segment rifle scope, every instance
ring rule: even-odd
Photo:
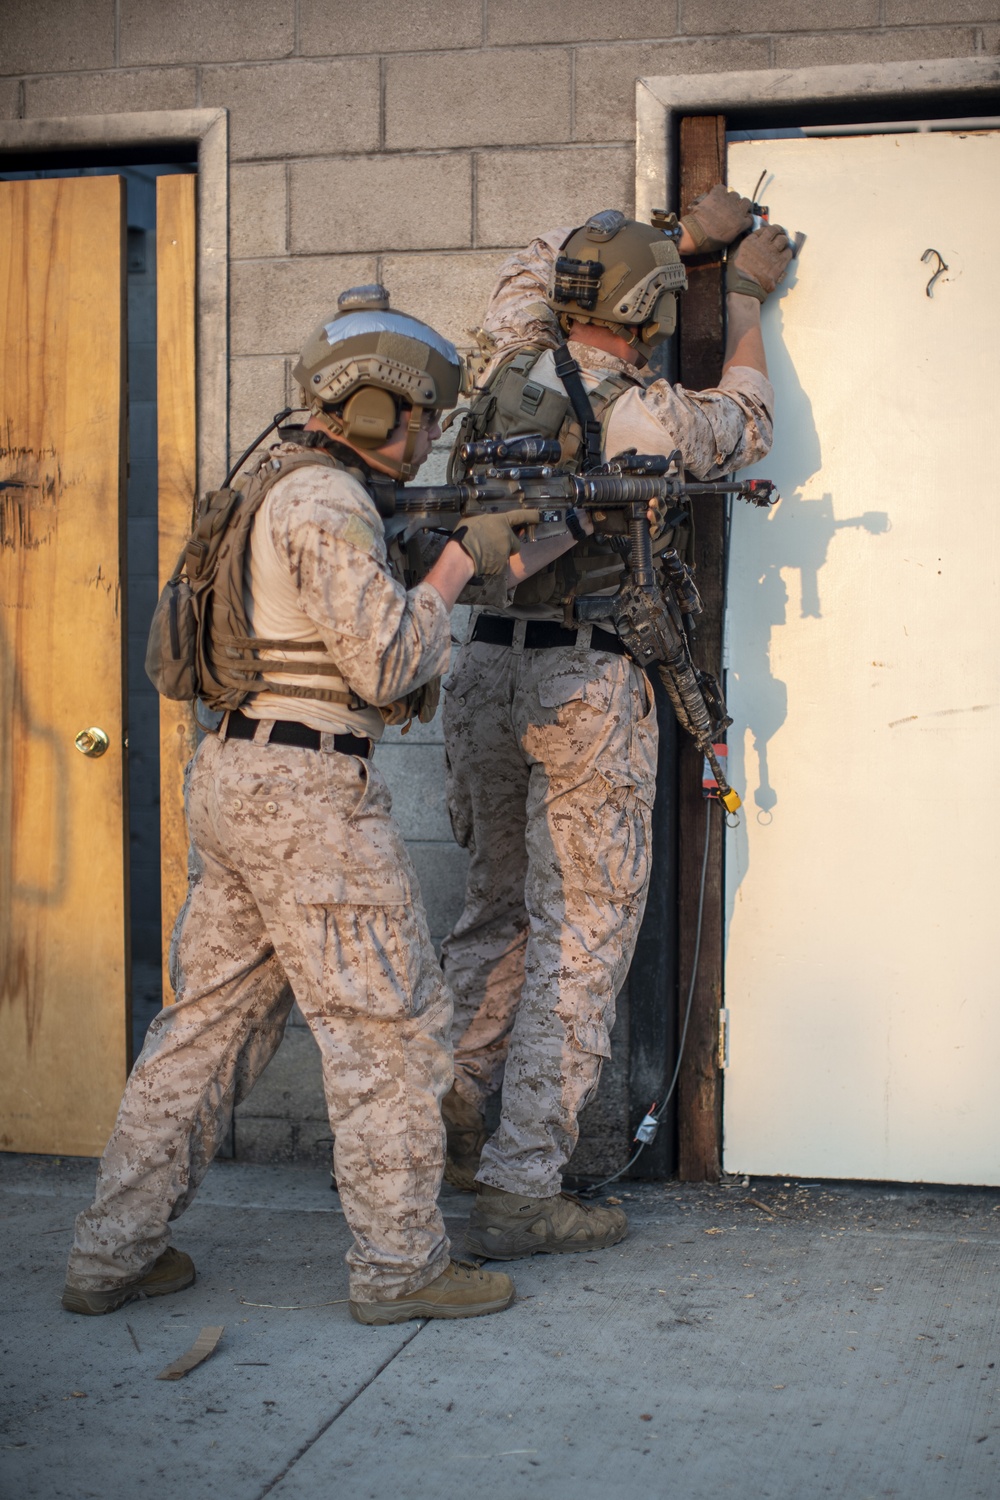
[[[562,454],[561,445],[557,440],[545,438],[539,434],[507,439],[490,438],[458,445],[458,455],[467,466],[497,464],[514,465],[537,464],[559,464]]]

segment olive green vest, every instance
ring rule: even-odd
[[[457,453],[460,444],[488,437],[513,437],[537,434],[558,439],[562,449],[560,468],[571,472],[579,470],[585,440],[568,395],[530,377],[544,350],[536,346],[520,350],[498,365],[463,416],[449,464],[448,481],[459,482],[467,476]],[[511,600],[515,608],[560,607],[569,621],[574,599],[617,590],[624,572],[624,561],[608,544],[589,538],[517,587]],[[604,433],[614,401],[636,384],[625,376],[610,371],[587,396]]]

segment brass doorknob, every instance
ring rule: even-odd
[[[92,758],[97,758],[101,756],[108,750],[110,743],[109,737],[104,730],[98,727],[92,727],[80,731],[75,737],[74,743],[77,749],[83,754]]]

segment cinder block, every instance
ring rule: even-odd
[[[236,1109],[237,1121],[252,1118],[283,1119],[326,1123],[328,1118],[324,1096],[320,1053],[310,1030],[302,1027],[288,1027],[278,1049],[251,1093]]]
[[[291,170],[291,246],[293,253],[334,252],[463,247],[471,245],[472,195],[472,158],[463,152],[443,155],[413,155],[308,161],[294,164]]]
[[[174,62],[202,63],[288,57],[293,52],[295,0],[270,0],[263,6],[255,0],[172,0],[168,3],[152,4],[147,0],[121,0],[120,31],[120,55],[122,65]]]
[[[335,309],[338,294],[347,287],[376,280],[376,258],[334,256],[235,263],[231,269],[231,354],[297,353],[313,329]]]
[[[444,756],[442,747],[431,745],[387,745],[376,748],[374,759],[392,793],[394,814],[404,837],[409,840],[450,842],[452,836],[444,795]]]
[[[482,11],[468,0],[412,0],[403,7],[395,0],[367,0],[364,5],[331,5],[329,0],[300,0],[299,53],[307,56],[435,50],[439,48],[478,47],[482,39]]]
[[[415,867],[432,939],[437,942],[450,932],[462,911],[469,859],[468,853],[453,843],[425,842],[410,842],[407,848]]]
[[[1000,26],[983,28],[982,32],[983,50],[986,55],[996,55],[1000,50]]]
[[[20,92],[21,86],[19,80],[11,78],[0,79],[0,119],[9,120],[19,118],[20,110]]]
[[[247,1117],[234,1120],[232,1157],[237,1160],[265,1164],[300,1164],[332,1167],[332,1134],[327,1126],[325,1132],[320,1122],[309,1120],[300,1121]]]
[[[573,0],[572,5],[552,3],[539,4],[537,0],[490,0],[488,14],[488,43],[493,46],[542,42],[557,43],[636,38],[654,38],[672,34],[675,7],[665,5],[662,0],[619,0],[611,6],[606,0]]]
[[[458,345],[467,347],[471,342],[468,330],[481,324],[489,296],[506,253],[478,253],[429,255],[386,255],[382,261],[382,277],[392,296],[393,303],[425,321]]]
[[[560,142],[569,139],[570,107],[570,63],[568,51],[518,49],[506,51],[454,52],[388,58],[386,65],[386,143],[391,149]]]
[[[871,62],[878,62],[971,55],[974,50],[973,29],[929,28],[920,29],[881,30],[862,33],[832,33],[778,38],[775,43],[775,66],[786,68]]]
[[[230,171],[230,253],[232,258],[284,256],[287,248],[287,169],[284,163],[235,165]]]
[[[420,472],[420,483],[425,484],[442,484],[447,482],[447,466],[453,439],[453,432],[449,431],[442,434],[442,437],[432,443],[431,451]],[[461,347],[466,341],[464,333],[462,339],[454,340]]]
[[[20,3],[4,5],[1,19],[3,43],[0,52],[0,74],[9,75],[108,68],[114,67],[114,6],[111,0],[75,0],[71,6],[59,0],[35,0],[32,4]]]
[[[379,74],[377,58],[321,61],[299,60],[255,66],[204,69],[202,80],[202,104],[226,106],[230,112],[230,152],[232,160],[311,155],[377,149],[379,129]]]
[[[766,38],[701,41],[682,41],[645,46],[582,47],[576,53],[574,139],[581,141],[635,140],[635,88],[638,78],[770,67],[770,44]]]
[[[735,6],[728,0],[679,0],[679,32],[683,34],[736,34],[831,29],[873,26],[878,22],[878,0],[838,0],[831,5],[803,4],[801,0],[754,0],[750,6]]]
[[[1000,10],[995,0],[948,0],[947,6],[942,6],[938,0],[885,0],[884,25],[889,26],[918,24],[922,22],[931,22],[945,21],[950,23],[996,21],[1000,16]],[[925,55],[937,57],[946,54],[935,53]]]
[[[615,147],[484,153],[478,157],[477,242],[518,248],[546,229],[579,224],[599,208],[616,207],[630,213],[634,200],[634,157],[631,148]]]
[[[25,113],[27,118],[43,118],[82,114],[106,114],[165,109],[191,108],[196,104],[196,71],[192,68],[150,68],[130,71],[118,71],[28,79],[25,84]]]
[[[237,458],[271,418],[287,404],[286,396],[287,364],[283,357],[242,357],[233,359],[230,364],[230,441],[233,461]]]

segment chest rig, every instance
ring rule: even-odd
[[[612,404],[636,383],[625,376],[612,371],[582,397],[592,411],[585,428],[578,415],[582,382],[575,403],[567,391],[561,392],[533,377],[533,371],[544,351],[539,345],[519,350],[498,364],[462,418],[448,470],[448,482],[457,483],[468,477],[467,469],[457,455],[460,444],[488,437],[516,437],[537,434],[559,441],[562,452],[560,468],[574,473],[588,466],[588,450],[599,456]],[[513,606],[522,608],[561,607],[568,623],[572,621],[575,599],[615,591],[625,570],[621,557],[604,543],[589,536],[553,563],[519,585],[513,594]],[[556,352],[556,372],[565,381],[562,368],[571,367],[578,382],[580,373],[563,344]]]

